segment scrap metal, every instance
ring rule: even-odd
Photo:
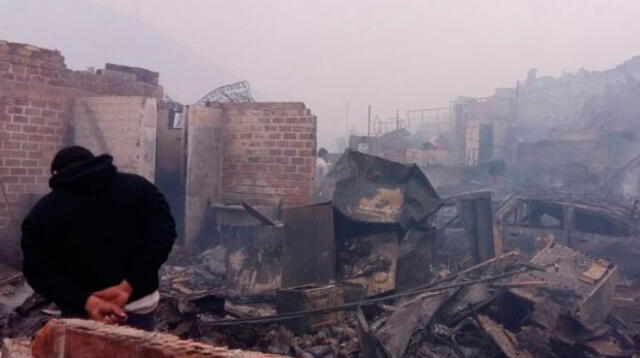
[[[347,150],[343,156],[336,162],[326,177],[332,182],[328,197],[336,208],[348,218],[357,221],[375,223],[398,224],[405,230],[412,226],[426,224],[427,221],[441,205],[441,200],[424,173],[416,165],[407,165],[351,150]]]
[[[289,208],[284,211],[284,227],[285,233],[283,249],[282,288],[293,287],[308,284],[320,284],[335,281],[336,277],[335,271],[336,265],[336,246],[334,234],[334,225],[333,206],[327,203],[317,205]]]
[[[196,102],[197,105],[203,105],[209,102],[256,102],[252,96],[249,83],[246,80],[237,82],[221,86],[213,90]]]

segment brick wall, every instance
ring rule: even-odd
[[[185,128],[186,133],[184,147],[186,151],[185,189],[184,244],[193,248],[195,243],[205,238],[209,209],[214,204],[239,204],[243,202],[258,206],[263,205],[273,206],[281,202],[286,206],[308,205],[314,185],[316,138],[316,119],[302,103],[276,103],[272,102],[250,103],[229,103],[211,102],[206,106],[195,105],[186,107]]]
[[[271,204],[282,198],[286,206],[302,205],[307,204],[314,186],[316,139],[316,118],[303,103],[213,103],[208,106],[223,106],[226,120],[226,132],[224,145],[222,189],[223,200],[231,202],[247,201],[256,204]]]
[[[32,353],[34,358],[185,358],[208,358],[212,357],[223,358],[277,358],[282,356],[217,347],[191,341],[181,340],[172,335],[146,332],[126,327],[112,326],[91,321],[72,319],[57,319],[51,321],[37,333],[32,346]]]
[[[97,74],[70,70],[66,67],[63,56],[57,51],[39,48],[29,45],[0,41],[0,181],[3,185],[6,197],[0,192],[0,255],[12,252],[21,218],[37,198],[48,191],[49,164],[56,151],[65,145],[71,144],[70,126],[73,103],[79,97],[105,94],[146,96],[160,98],[163,92],[150,74],[148,83],[141,81],[140,68],[127,72],[127,67],[115,69],[99,70]]]

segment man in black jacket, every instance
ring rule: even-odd
[[[159,268],[166,260],[176,237],[175,224],[166,201],[154,185],[141,176],[117,172],[110,155],[95,156],[85,148],[75,146],[63,149],[56,154],[51,166],[52,175],[49,184],[53,190],[39,201],[24,220],[22,228],[22,246],[24,257],[24,275],[34,290],[58,305],[66,317],[85,317],[108,323],[123,323],[148,329],[153,325],[152,316],[158,302]]]

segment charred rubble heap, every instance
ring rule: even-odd
[[[615,262],[577,252],[552,235],[540,236],[536,251],[518,250],[502,254],[501,227],[493,225],[502,215],[487,193],[474,193],[442,200],[419,168],[348,150],[335,164],[317,197],[317,204],[281,209],[276,206],[223,206],[212,208],[211,246],[198,255],[178,251],[162,272],[162,303],[157,315],[160,330],[182,337],[222,346],[298,357],[633,357],[639,344],[634,318],[633,282]],[[58,312],[54,306],[29,293],[18,273],[3,283],[3,336],[29,337]],[[445,242],[449,227],[440,224],[436,215],[449,212],[448,224],[459,221],[464,238],[456,258]],[[6,340],[5,345],[15,344],[16,340]]]

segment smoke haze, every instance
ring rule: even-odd
[[[0,38],[60,49],[72,68],[100,67],[107,61],[149,68],[161,72],[161,81],[170,95],[185,103],[192,103],[211,89],[233,80],[244,79],[249,81],[258,100],[285,101],[304,101],[318,116],[319,145],[333,146],[335,138],[347,134],[347,102],[349,106],[350,127],[366,130],[367,104],[373,105],[373,114],[383,118],[394,116],[397,110],[446,106],[458,95],[487,96],[497,87],[514,86],[516,81],[524,78],[529,68],[538,68],[540,75],[559,75],[562,71],[599,70],[613,67],[639,52],[638,45],[640,2],[580,0],[554,1],[475,1],[459,0],[437,1],[341,1],[249,0],[239,1],[197,0],[177,1],[155,0],[0,0]]]

